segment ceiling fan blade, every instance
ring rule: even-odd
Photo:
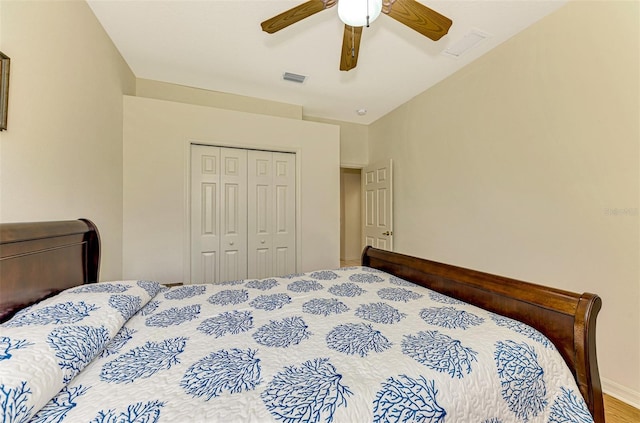
[[[353,27],[345,24],[345,30],[344,28],[341,56],[340,71],[348,71],[356,67],[358,58],[360,42],[361,41],[362,27]]]
[[[386,0],[383,3],[383,7],[382,11],[394,19],[435,41],[438,40],[447,33],[452,24],[452,20],[414,0],[397,0],[393,2]]]
[[[331,7],[336,4],[336,0],[310,0],[306,2],[262,22],[261,24],[262,30],[268,33],[274,33],[314,14]]]

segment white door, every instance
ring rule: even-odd
[[[219,281],[233,281],[247,278],[247,151],[240,149],[222,148],[220,156],[220,188],[221,192],[220,207],[220,275]]]
[[[281,153],[252,150],[248,152],[248,278],[263,278],[271,276],[279,276],[294,273],[296,268],[295,245],[295,154]]]
[[[272,218],[273,200],[272,173],[272,153],[263,151],[253,151],[248,151],[248,187],[249,197],[248,204],[250,209],[248,213],[248,278],[262,278],[273,275],[273,250],[272,246],[273,224]]]
[[[372,164],[364,168],[362,172],[363,229],[363,242],[364,246],[369,245],[378,248],[391,251],[393,250],[393,219],[392,212],[393,208],[392,181],[392,160],[390,159],[385,161]]]
[[[197,145],[191,145],[191,283],[213,283],[219,280],[219,254],[220,244],[218,211],[219,203],[220,175],[219,170],[220,148]]]
[[[295,216],[296,204],[295,154],[273,152],[273,182],[274,192],[273,223],[274,275],[281,276],[296,273],[296,221]]]
[[[222,281],[243,279],[247,277],[247,208],[246,204],[247,194],[246,188],[247,154],[246,150],[196,145],[191,145],[191,283],[214,283]]]

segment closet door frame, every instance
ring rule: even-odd
[[[230,148],[263,151],[277,153],[290,153],[295,154],[295,228],[295,271],[300,273],[302,266],[302,253],[301,212],[301,161],[301,150],[296,148],[287,148],[271,145],[262,145],[254,143],[240,141],[233,143],[225,141],[205,141],[193,139],[187,139],[184,143],[184,181],[183,186],[184,198],[183,245],[183,283],[187,284],[191,284],[191,170],[191,145],[198,145],[225,148]]]

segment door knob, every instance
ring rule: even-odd
[[[232,246],[234,245],[234,241],[229,241],[229,245]]]
[[[265,242],[264,238],[263,240],[260,241],[262,245],[263,244],[265,243]]]
[[[393,232],[391,231],[387,231],[385,232],[381,235],[389,236],[393,235]]]

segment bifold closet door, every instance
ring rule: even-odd
[[[213,283],[247,278],[247,150],[197,145],[191,145],[191,283]]]
[[[294,273],[296,269],[295,226],[296,183],[295,176],[295,154],[249,150],[248,155],[248,278],[262,278],[272,276],[279,276]]]

